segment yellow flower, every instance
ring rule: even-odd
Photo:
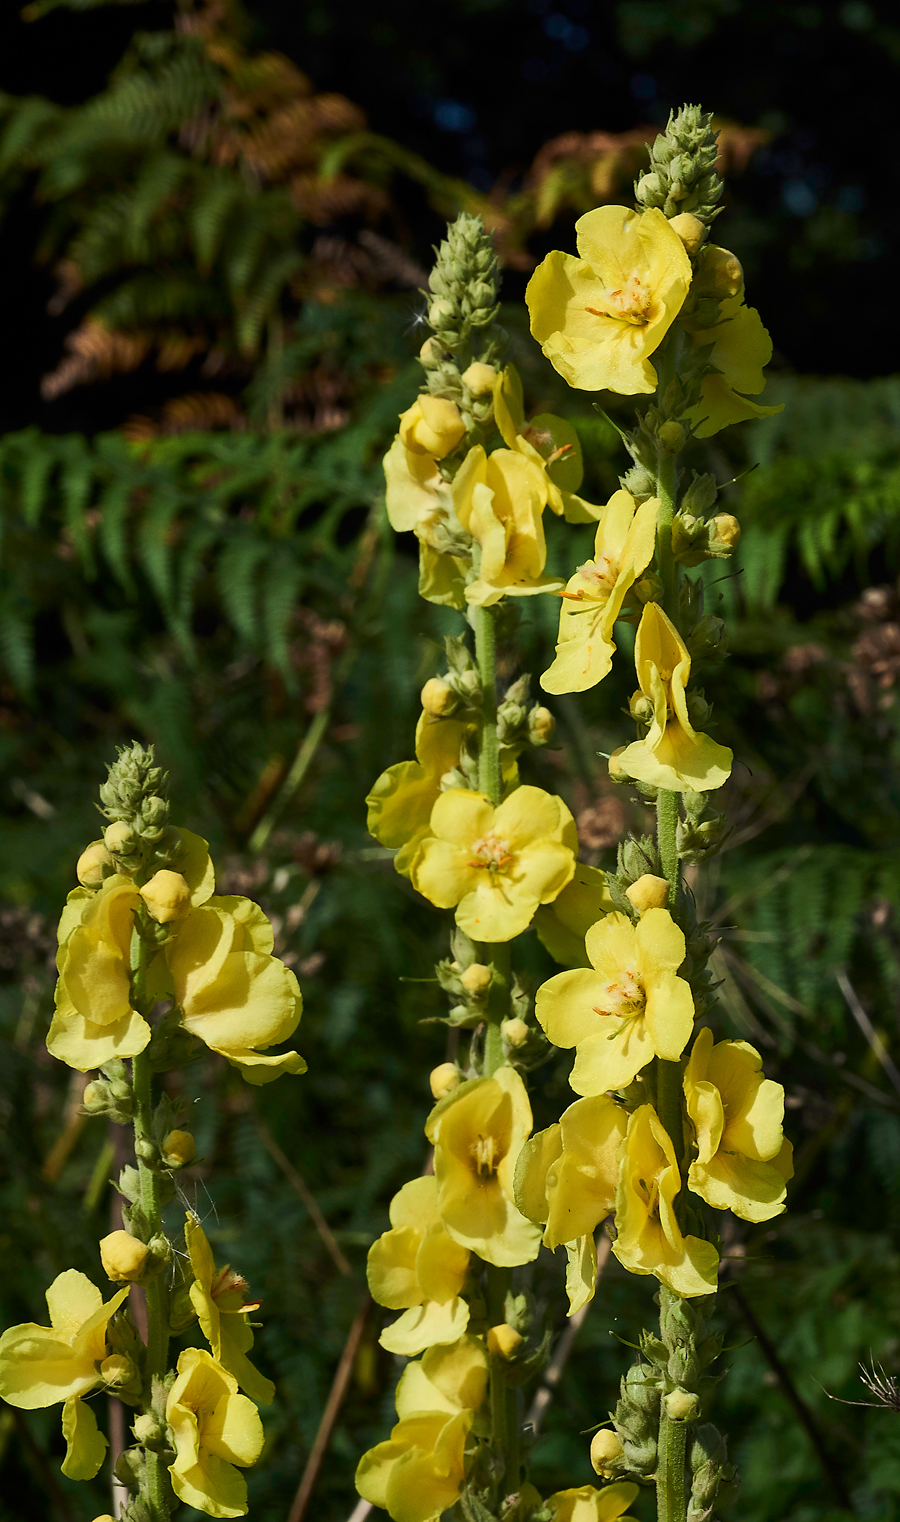
[[[748,399],[765,389],[764,368],[772,358],[772,342],[756,310],[744,304],[743,280],[738,261],[726,250],[709,244],[698,259],[692,296],[698,298],[682,315],[681,323],[699,347],[713,346],[708,362],[714,369],[702,379],[700,400],[686,415],[697,437],[708,437],[733,423],[775,414],[784,409],[781,405],[764,406]]]
[[[59,949],[57,963],[60,975],[56,991],[56,1010],[47,1039],[48,1048],[54,1057],[83,1072],[103,1065],[114,1057],[130,1057],[143,1050],[150,1038],[150,1026],[131,1005],[130,949],[134,915],[142,899],[129,878],[117,873],[107,878],[96,892],[81,887],[69,895],[58,928]],[[188,830],[179,829],[179,871],[194,906],[204,903],[214,891],[214,872],[205,841]]]
[[[550,1249],[594,1233],[598,1225],[613,1212],[620,1159],[628,1118],[622,1107],[606,1094],[580,1099],[567,1108],[559,1122],[524,1143],[516,1172],[516,1200],[522,1212],[535,1222],[546,1223],[543,1242]]]
[[[555,1493],[548,1498],[546,1504],[551,1514],[552,1522],[615,1522],[621,1518],[623,1522],[636,1522],[624,1514],[639,1492],[639,1486],[632,1482],[619,1482],[607,1486],[600,1490],[588,1485]]]
[[[178,1355],[177,1376],[168,1394],[166,1414],[175,1450],[175,1460],[169,1467],[173,1488],[180,1501],[215,1517],[236,1517],[247,1513],[247,1484],[234,1466],[248,1467],[258,1459],[263,1445],[263,1429],[256,1407],[246,1396],[239,1394],[237,1381],[206,1352],[191,1347]]]
[[[385,501],[389,522],[396,532],[414,531],[419,523],[442,506],[449,503],[449,489],[434,458],[426,453],[414,452],[406,446],[398,433],[383,461],[386,488]]]
[[[650,1104],[640,1106],[629,1119],[616,1199],[616,1238],[612,1249],[624,1267],[636,1274],[652,1274],[676,1293],[686,1298],[715,1292],[717,1282],[718,1253],[712,1244],[694,1236],[683,1236],[675,1215],[674,1203],[682,1184],[672,1143]]]
[[[417,724],[415,744],[416,760],[397,764],[387,769],[376,781],[367,797],[367,827],[370,833],[385,846],[399,849],[394,864],[397,871],[406,876],[423,836],[427,833],[432,810],[440,794],[442,777],[458,765],[463,740],[470,726],[456,719],[436,719],[423,712]]]
[[[284,1072],[301,1073],[307,1067],[297,1052],[266,1056],[261,1051],[290,1037],[299,1021],[303,1003],[294,974],[272,954],[273,936],[271,925],[259,908],[246,898],[217,897],[191,912],[180,928],[177,937],[164,948],[176,1003],[181,1007],[183,1027],[221,1054],[253,1085],[269,1082]]]
[[[580,567],[564,588],[555,661],[540,679],[544,690],[554,693],[584,691],[597,684],[610,672],[615,647],[613,630],[626,596],[638,576],[646,569],[654,552],[659,501],[652,497],[639,506],[627,490],[616,491],[604,510],[595,535],[594,558]]]
[[[449,400],[425,393],[420,395],[410,408],[400,415],[400,427],[398,435],[405,447],[415,454],[430,455],[433,459],[440,460],[453,451],[465,435],[466,428],[456,404]]]
[[[7,1329],[0,1338],[0,1394],[9,1404],[26,1409],[35,1409],[82,1396],[105,1381],[97,1368],[107,1356],[107,1324],[129,1293],[127,1285],[104,1304],[100,1291],[80,1272],[69,1269],[58,1276],[46,1292],[51,1327],[28,1323]]]
[[[191,894],[186,880],[182,874],[166,869],[160,869],[139,891],[149,913],[158,923],[167,924],[184,916],[191,906]]]
[[[466,1331],[470,1308],[459,1295],[467,1275],[470,1253],[448,1236],[439,1213],[437,1180],[431,1174],[406,1183],[390,1204],[391,1230],[383,1234],[370,1248],[367,1261],[367,1278],[374,1301],[390,1309],[406,1312],[382,1332],[379,1341],[389,1352],[410,1356],[434,1345],[456,1342]]]
[[[606,389],[628,395],[653,392],[658,378],[650,360],[683,305],[691,280],[691,265],[682,242],[657,208],[639,214],[617,206],[604,206],[588,212],[575,223],[579,258],[554,250],[533,274],[526,291],[532,333],[555,369],[574,388],[596,391]]]
[[[699,1031],[683,1079],[688,1112],[696,1134],[697,1155],[688,1172],[688,1186],[715,1209],[730,1209],[742,1219],[761,1223],[783,1212],[787,1181],[793,1176],[791,1144],[783,1136],[784,1092],[782,1086],[764,1077],[758,1052],[744,1041],[724,1041],[714,1044],[711,1030],[704,1028]]]
[[[373,1505],[386,1508],[394,1522],[433,1522],[458,1499],[465,1482],[465,1441],[487,1389],[488,1363],[483,1344],[469,1336],[451,1346],[431,1348],[420,1363],[409,1363],[398,1385],[396,1396],[398,1420],[388,1440],[364,1454],[356,1471],[356,1486],[360,1494]]]
[[[533,920],[534,927],[541,942],[556,961],[567,966],[589,966],[585,947],[585,937],[589,929],[614,907],[603,871],[582,863],[576,863],[572,879],[552,903],[536,910]]]
[[[531,1262],[539,1250],[541,1229],[525,1218],[515,1204],[514,1179],[518,1154],[532,1127],[532,1114],[524,1084],[515,1069],[504,1065],[491,1077],[466,1081],[434,1107],[424,1129],[435,1148],[434,1171],[438,1189],[438,1207],[449,1237],[484,1260],[500,1267]]]
[[[681,635],[657,603],[646,604],[636,636],[635,661],[641,693],[653,704],[653,716],[647,736],[614,753],[617,768],[629,777],[670,791],[705,791],[720,788],[730,775],[733,752],[694,730],[689,720],[685,691],[690,675],[691,659]]]
[[[185,1237],[194,1279],[189,1291],[189,1297],[214,1358],[237,1382],[251,1400],[262,1405],[269,1405],[274,1397],[275,1385],[260,1373],[246,1356],[255,1341],[247,1314],[258,1309],[259,1302],[247,1302],[247,1284],[227,1266],[217,1271],[209,1244],[198,1218],[191,1212],[186,1217]]]
[[[559,579],[543,575],[547,549],[541,517],[549,494],[543,466],[514,451],[499,448],[488,455],[480,445],[470,449],[452,482],[452,497],[458,520],[480,551],[474,560],[475,578],[465,585],[465,598],[470,603],[490,607],[505,595],[528,595],[559,588]]]
[[[690,985],[676,974],[685,956],[685,937],[666,909],[647,910],[636,924],[619,912],[610,913],[587,933],[585,942],[592,969],[575,969],[555,975],[537,991],[535,1013],[553,1045],[578,1048],[569,1082],[577,1094],[594,1095],[627,1086],[655,1056],[677,1061],[691,1034],[694,1008]]]
[[[424,838],[410,873],[413,886],[439,908],[456,907],[456,924],[479,942],[507,941],[525,930],[539,904],[551,902],[573,877],[577,839],[573,818],[561,799],[532,786],[519,787],[495,809],[484,795],[463,788],[441,793],[431,813],[430,834]]]
[[[580,499],[577,493],[583,478],[583,459],[581,442],[572,424],[552,414],[542,413],[525,422],[522,383],[515,366],[509,365],[499,374],[494,385],[494,412],[496,425],[507,447],[531,460],[545,472],[547,489],[547,504],[555,514],[573,523],[596,521],[604,509]]]

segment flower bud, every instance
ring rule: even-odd
[[[440,717],[448,714],[457,706],[458,698],[452,687],[444,680],[433,676],[424,685],[421,692],[421,702],[423,710],[432,717]]]
[[[162,1157],[165,1164],[170,1168],[180,1168],[186,1166],[194,1160],[196,1153],[196,1146],[193,1136],[189,1133],[179,1129],[174,1129],[165,1136],[162,1145]]]
[[[133,1379],[136,1372],[136,1367],[130,1358],[123,1354],[111,1354],[100,1363],[100,1374],[105,1383],[109,1385],[126,1385]]]
[[[680,1422],[696,1420],[700,1416],[701,1403],[698,1395],[680,1388],[675,1388],[664,1397],[664,1404],[666,1412],[670,1420]]]
[[[443,348],[434,336],[430,336],[422,345],[419,352],[419,360],[425,368],[437,368],[443,360]]]
[[[492,971],[489,966],[475,962],[468,967],[460,974],[460,980],[465,990],[474,997],[478,997],[486,993],[492,983]]]
[[[625,890],[626,896],[640,914],[651,908],[664,908],[668,902],[669,886],[667,879],[650,874],[644,874]]]
[[[165,1441],[165,1431],[155,1417],[148,1413],[138,1415],[131,1428],[137,1441],[144,1446],[152,1449],[161,1446]]]
[[[731,554],[738,545],[741,535],[740,523],[732,514],[720,513],[713,516],[707,524],[709,553],[716,558],[723,558]]]
[[[116,1522],[116,1518],[115,1520],[110,1513],[105,1513],[93,1519],[93,1522]]]
[[[508,1046],[517,1049],[523,1045],[529,1036],[529,1028],[526,1022],[519,1017],[504,1019],[501,1023],[501,1036]]]
[[[670,227],[677,233],[689,255],[693,255],[698,252],[707,234],[707,229],[703,222],[688,211],[677,215],[669,220]]]
[[[104,843],[108,851],[114,854],[131,854],[135,848],[134,833],[131,826],[122,821],[115,821],[107,827],[104,833]]]
[[[469,365],[462,375],[463,382],[474,396],[482,396],[492,391],[497,378],[498,371],[491,365],[476,361]]]
[[[155,1142],[143,1137],[136,1140],[134,1144],[134,1150],[137,1157],[146,1164],[152,1167],[157,1165],[159,1161],[159,1150]]]
[[[79,857],[76,867],[76,875],[81,886],[92,889],[100,887],[103,881],[115,872],[115,866],[104,842],[99,840],[91,843]]]
[[[431,1091],[434,1098],[438,1100],[446,1096],[458,1087],[461,1080],[459,1071],[455,1064],[449,1061],[439,1065],[431,1072],[429,1080]]]
[[[621,1457],[623,1450],[622,1442],[614,1431],[608,1428],[602,1428],[595,1433],[590,1446],[590,1462],[596,1473],[604,1478],[614,1478],[614,1471],[608,1467]]]
[[[661,450],[665,455],[674,455],[683,449],[686,439],[686,432],[683,426],[675,421],[668,421],[661,424],[657,431],[657,436]]]
[[[637,723],[648,723],[652,720],[654,710],[652,701],[642,691],[638,690],[633,693],[629,703],[629,714]]]
[[[733,297],[742,291],[744,284],[744,276],[742,266],[736,256],[725,249],[712,246],[706,250],[703,262],[702,275],[702,294],[710,293],[720,298]]]
[[[103,1080],[93,1080],[86,1085],[82,1098],[83,1108],[89,1113],[98,1114],[105,1113],[110,1098],[108,1086]]]
[[[400,416],[399,435],[404,445],[415,454],[430,454],[434,459],[441,459],[453,450],[465,434],[466,430],[456,404],[448,399],[425,394],[419,397],[415,403]]]
[[[108,1234],[99,1244],[102,1265],[108,1277],[115,1281],[134,1281],[139,1279],[146,1263],[149,1251],[146,1245],[128,1232],[120,1229]]]
[[[459,316],[455,304],[444,297],[438,297],[430,301],[428,309],[428,321],[435,328],[449,327]]]
[[[164,868],[159,870],[139,891],[152,918],[161,924],[166,924],[187,914],[191,906],[190,890],[184,877],[179,873]]]
[[[486,1337],[487,1347],[493,1356],[507,1360],[512,1358],[524,1341],[523,1335],[505,1322],[489,1329]]]
[[[664,589],[661,578],[654,572],[646,572],[634,586],[634,592],[642,605],[652,601],[662,601]]]
[[[531,710],[528,717],[529,737],[533,745],[546,745],[553,736],[555,729],[555,720],[552,714],[546,707],[539,705]]]
[[[686,696],[686,703],[689,720],[693,727],[702,729],[708,722],[711,712],[711,706],[706,700],[702,693],[696,692],[689,692]]]

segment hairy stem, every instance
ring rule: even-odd
[[[474,611],[476,655],[482,689],[482,730],[479,760],[479,786],[495,807],[501,802],[501,786],[497,721],[496,665],[496,608],[477,606]]]
[[[686,1441],[688,1424],[684,1422],[673,1422],[668,1416],[663,1405],[660,1418],[657,1481],[657,1522],[685,1522],[687,1505],[686,1464]]]
[[[502,1358],[492,1354],[490,1362],[490,1394],[493,1443],[504,1464],[500,1493],[505,1496],[518,1490],[520,1469],[517,1391],[507,1383],[505,1362]],[[505,1301],[512,1282],[511,1269],[487,1265],[488,1311],[491,1325],[500,1325],[505,1319]]]

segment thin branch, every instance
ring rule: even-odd
[[[283,1151],[255,1108],[251,1106],[260,1137],[267,1150],[283,1172],[302,1200],[316,1229],[339,1271],[346,1277],[352,1277],[353,1271],[337,1242],[315,1198],[305,1181]]]
[[[361,1499],[357,1504],[347,1522],[362,1522],[369,1516],[373,1509],[372,1503]]]
[[[900,1095],[900,1072],[890,1056],[864,1008],[844,969],[840,967],[835,974],[837,982],[850,1011],[894,1089]]]
[[[542,1383],[534,1396],[524,1424],[532,1428],[534,1436],[538,1435],[544,1416],[553,1398],[576,1340],[590,1307],[590,1301],[569,1319],[567,1327],[560,1338],[553,1356],[545,1371]],[[604,1232],[597,1240],[597,1270],[595,1284],[599,1283],[610,1254],[611,1241]]]
[[[785,1397],[793,1408],[810,1441],[823,1471],[830,1483],[838,1503],[853,1516],[855,1510],[841,1471],[836,1462],[835,1455],[819,1428],[811,1411],[799,1393],[787,1369],[770,1339],[743,1294],[735,1279],[730,1277],[731,1293],[777,1380]]]
[[[348,1335],[311,1451],[286,1522],[302,1522],[310,1499],[347,1390],[356,1355],[372,1302],[366,1294]]]

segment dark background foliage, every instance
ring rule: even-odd
[[[92,799],[117,742],[152,739],[171,772],[176,817],[210,837],[224,890],[251,893],[271,914],[307,1001],[299,1036],[310,1074],[254,1092],[208,1057],[182,1075],[203,1159],[184,1181],[215,1242],[263,1298],[260,1362],[278,1383],[265,1462],[250,1478],[253,1518],[285,1519],[363,1292],[363,1261],[394,1189],[424,1165],[428,1070],[446,1051],[437,990],[424,980],[447,943],[445,917],[418,901],[365,832],[362,798],[378,772],[410,754],[419,691],[460,620],[417,601],[412,552],[388,531],[381,505],[380,456],[416,388],[417,286],[444,217],[465,203],[515,211],[502,317],[531,402],[575,415],[589,464],[585,493],[603,501],[622,466],[614,431],[551,373],[528,336],[520,302],[529,259],[571,242],[585,171],[540,212],[542,146],[555,138],[663,125],[668,106],[697,97],[738,128],[759,130],[717,233],[738,254],[777,349],[771,391],[786,407],[778,418],[718,436],[690,462],[715,471],[745,529],[737,563],[707,577],[730,620],[732,659],[707,684],[722,738],[740,758],[726,795],[733,836],[695,886],[702,909],[721,930],[719,1033],[753,1040],[785,1090],[798,1170],[785,1217],[734,1233],[720,1312],[732,1367],[716,1408],[746,1477],[740,1513],[749,1522],[893,1521],[900,1513],[900,1418],[829,1401],[867,1399],[855,1366],[870,1355],[900,1370],[900,1095],[897,1084],[900,875],[898,534],[900,530],[900,393],[889,336],[897,215],[890,146],[900,39],[889,5],[752,5],[731,0],[595,5],[460,1],[442,6],[253,3],[242,22],[224,9],[212,19],[238,50],[232,73],[193,81],[171,119],[156,48],[193,63],[201,56],[166,3],[0,16],[5,284],[0,459],[0,749],[3,765],[0,877],[1,1322],[42,1319],[42,1286],[68,1265],[98,1277],[96,1243],[110,1222],[113,1146],[100,1123],[81,1120],[79,1080],[46,1057],[54,925],[80,849],[97,831]],[[589,1481],[586,1431],[605,1417],[638,1329],[652,1316],[652,1283],[608,1268],[533,1456],[542,1490]],[[608,866],[623,829],[647,827],[642,806],[609,787],[600,755],[628,737],[626,661],[595,694],[556,702],[559,747],[539,755],[528,778],[562,792],[577,814],[587,859]],[[90,1488],[61,1479],[58,1412],[0,1415],[0,1519],[85,1522],[110,1505],[103,1476]],[[197,137],[198,100],[227,143],[256,84],[239,71],[263,49],[282,52],[311,79],[319,125],[284,162],[240,143],[227,163]],[[379,1349],[372,1312],[308,1515],[340,1522],[352,1512],[355,1458],[390,1427],[396,1362]],[[207,272],[208,306],[182,297],[202,263],[191,217],[224,178],[245,197]],[[545,669],[555,630],[555,605],[531,598],[503,671]],[[535,1077],[536,1124],[547,1125],[567,1102],[566,1064],[556,1060]],[[551,1326],[562,1329],[561,1266],[545,1254],[529,1274]],[[284,72],[252,100],[265,130],[303,89]],[[339,1274],[295,1184],[300,1172],[353,1269]],[[550,561],[563,569],[588,553],[585,532],[551,524]],[[86,228],[95,260],[60,306],[65,260]],[[65,345],[115,299],[117,313],[82,352]],[[74,353],[83,369],[51,397],[39,388]],[[160,191],[153,166],[174,164],[190,190]],[[529,937],[522,962],[535,982],[552,969]],[[252,342],[240,338],[249,302],[264,314]],[[195,346],[167,369],[158,358],[177,338]],[[324,154],[345,154],[340,202]],[[266,233],[241,264],[247,226]]]

